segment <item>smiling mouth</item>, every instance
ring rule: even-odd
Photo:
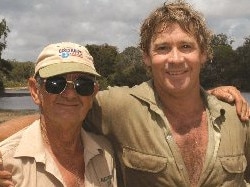
[[[173,76],[180,75],[181,75],[187,72],[187,70],[184,70],[180,71],[167,71],[166,73]]]
[[[170,63],[166,63],[165,65],[165,69],[166,73],[172,76],[176,76],[186,74],[184,73],[188,72],[188,67],[187,63],[183,62],[185,63],[178,64]]]
[[[72,104],[64,103],[60,103],[58,104],[64,107],[74,107],[79,105],[76,104]]]

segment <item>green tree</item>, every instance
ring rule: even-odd
[[[22,62],[12,61],[11,64],[13,68],[11,72],[10,73],[8,81],[6,82],[6,86],[10,87],[27,86],[27,81],[29,77],[31,77],[34,71],[34,63],[30,62]]]
[[[93,57],[95,65],[96,68],[98,73],[100,73],[102,77],[99,79],[100,87],[101,89],[105,89],[107,86],[111,85],[111,81],[110,78],[115,71],[115,62],[117,57],[119,53],[118,52],[117,47],[111,46],[107,44],[102,44],[104,45],[86,45],[86,47],[89,51],[90,53]]]
[[[7,69],[9,68],[7,67],[3,66],[6,64],[4,60],[2,60],[2,51],[6,48],[7,44],[6,39],[8,35],[8,34],[10,31],[6,23],[5,19],[2,19],[1,23],[0,21],[0,92],[1,94],[4,90],[4,87],[3,80],[5,76],[6,70]]]
[[[208,62],[204,65],[204,67],[201,72],[201,83],[205,88],[209,88],[222,85],[227,85],[231,83],[231,80],[234,75],[235,70],[234,68],[235,64],[235,60],[236,54],[231,45],[234,42],[228,38],[225,34],[217,34],[219,35],[214,35],[212,40],[212,44],[214,56],[212,61]]]
[[[130,87],[140,83],[148,79],[147,73],[142,59],[142,55],[141,50],[135,47],[128,47],[121,53],[120,53],[118,58],[117,59],[115,69],[116,70],[112,77],[112,81],[113,85],[123,86],[125,85]]]
[[[249,85],[250,77],[250,36],[248,37],[246,37],[244,42],[243,45],[243,46],[238,47],[236,50],[237,58],[237,62],[235,67],[236,71],[236,73],[235,77],[238,77],[234,80],[234,84],[240,89],[246,91],[250,91],[250,83]]]
[[[10,62],[6,60],[2,59],[0,59],[0,93],[3,93],[4,91],[4,81],[5,83],[8,79],[13,68]]]
[[[10,31],[6,23],[5,19],[2,19],[1,23],[0,21],[0,58],[1,60],[2,52],[6,47],[7,45],[6,37],[7,39],[8,34]]]

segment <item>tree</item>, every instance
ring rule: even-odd
[[[110,79],[111,75],[115,72],[115,62],[117,57],[119,53],[118,52],[117,47],[111,46],[107,44],[102,44],[104,45],[86,45],[86,47],[89,51],[90,53],[93,57],[95,65],[97,72],[101,74],[102,77],[99,80],[100,87],[101,89],[105,89],[107,86],[111,85],[111,81]]]
[[[250,90],[250,86],[249,82],[250,78],[250,41],[250,36],[245,38],[245,43],[244,41],[243,46],[241,46],[236,49],[237,59],[237,66],[234,68],[237,70],[236,74],[237,78],[235,81],[235,83],[239,89],[243,90],[248,91]]]
[[[0,22],[0,58],[1,60],[2,52],[5,48],[6,48],[7,44],[6,40],[7,36],[10,31],[6,23],[5,19],[1,19],[3,20]]]
[[[10,74],[10,80],[14,81],[15,82],[20,82],[18,83],[24,82],[26,83],[28,78],[31,77],[34,71],[34,63],[30,62],[20,62],[12,61],[11,63],[13,67],[13,69]]]
[[[212,45],[214,56],[212,61],[211,62],[207,62],[201,72],[201,83],[205,88],[209,88],[222,85],[227,85],[231,84],[231,80],[234,76],[235,68],[234,70],[235,64],[235,59],[236,55],[231,45],[234,42],[228,38],[225,34],[217,34],[219,35],[214,35],[212,41]]]
[[[113,85],[124,86],[126,86],[125,85],[130,87],[140,83],[148,79],[147,73],[142,60],[142,54],[140,50],[138,48],[134,47],[128,47],[121,53],[117,59],[115,69],[116,70],[112,77],[112,81]]]
[[[6,23],[5,19],[2,19],[1,23],[0,21],[0,92],[1,94],[4,90],[4,83],[3,85],[4,74],[6,70],[6,67],[4,65],[8,63],[4,63],[7,61],[2,60],[1,55],[2,57],[2,51],[6,48],[7,44],[6,40],[7,36],[10,31]],[[7,68],[8,70],[8,67]]]

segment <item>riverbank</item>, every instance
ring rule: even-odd
[[[5,88],[5,91],[0,93],[0,97],[19,97],[26,96],[30,96],[30,93],[27,87],[15,87],[11,88]]]
[[[7,121],[11,119],[13,119],[17,117],[29,114],[32,114],[37,112],[37,110],[8,110],[0,109],[0,125],[3,122]]]

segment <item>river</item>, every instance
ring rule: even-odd
[[[38,109],[37,105],[34,104],[29,94],[29,91],[27,90],[7,90],[6,93],[6,97],[0,97],[0,109],[19,110],[36,110]],[[250,104],[250,93],[242,93],[248,101]]]
[[[38,109],[37,105],[35,105],[27,89],[17,90],[10,90],[5,90],[6,96],[0,97],[0,109],[15,110],[38,110]]]

